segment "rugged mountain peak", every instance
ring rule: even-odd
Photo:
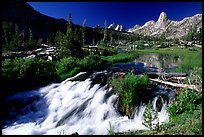
[[[154,25],[155,23],[155,21],[153,20],[151,20],[147,22],[142,26],[149,26],[147,27]]]
[[[135,27],[128,29],[128,32],[151,36],[160,36],[160,35],[165,33],[167,39],[168,38],[180,38],[188,34],[190,28],[195,27],[199,30],[201,27],[202,29],[202,14],[197,14],[193,16],[184,18],[183,20],[179,21],[170,20],[165,12],[161,12],[159,17],[157,21],[155,22],[152,20],[149,21],[144,24],[143,26],[139,27]]]
[[[116,27],[116,25],[117,24],[113,23],[109,25],[108,28],[108,29],[112,29]]]
[[[124,27],[123,26],[118,24],[113,23],[109,25],[108,28],[109,29],[113,29],[117,31],[124,31]]]
[[[168,20],[167,14],[165,12],[161,12],[159,17],[157,21],[157,22],[162,23],[163,22],[167,22]]]
[[[133,28],[136,29],[142,26],[136,24]]]
[[[167,26],[170,21],[168,18],[166,13],[165,12],[161,12],[159,17],[155,25],[155,28],[159,28],[162,29]]]

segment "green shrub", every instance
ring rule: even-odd
[[[179,114],[181,114],[185,112],[191,112],[196,109],[198,103],[199,104],[200,104],[202,100],[202,95],[196,91],[192,90],[183,90],[178,94],[180,95],[176,96],[176,101],[170,105],[167,109],[169,114],[170,114],[171,117],[173,117]]]
[[[26,78],[28,72],[27,72],[30,67],[31,67],[32,61],[31,59],[15,58],[14,60],[8,59],[4,60],[2,63],[2,74],[3,78],[7,79],[8,80],[22,80]]]
[[[47,61],[43,59],[39,59],[35,58],[35,59],[28,58],[22,59],[24,58],[16,58],[12,60],[10,59],[6,59],[6,60],[2,62],[2,74],[3,78],[5,78],[9,80],[22,80],[34,78],[47,77],[45,78],[52,77],[54,74],[55,76],[55,64],[52,62]]]
[[[83,60],[79,61],[81,62],[79,63],[81,68],[83,68],[83,70],[87,71],[88,70],[92,70],[101,66],[105,64],[106,64],[105,60],[103,60],[100,56],[94,55],[88,55],[90,56],[86,56]]]
[[[4,77],[11,78],[12,76],[12,66],[11,59],[4,59],[6,60],[2,61],[2,77]]]
[[[55,63],[50,61],[48,61],[44,59],[40,59],[34,58],[32,63],[30,67],[28,72],[27,77],[29,77],[31,78],[32,75],[32,79],[35,79],[37,81],[48,82],[54,79],[56,75],[55,68]]]
[[[26,59],[20,58],[16,58],[12,60],[11,59],[7,59],[3,61],[2,62],[2,80],[4,83],[2,87],[4,91],[5,94],[9,94],[13,92],[21,91],[25,90],[29,90],[48,83],[55,79],[56,78],[55,67],[55,63],[50,61],[47,61],[43,59],[39,59],[35,58],[34,59],[30,58],[24,58]]]
[[[144,115],[144,121],[142,123],[143,125],[151,130],[159,130],[159,123],[157,122],[158,123],[154,123],[152,122],[158,118],[158,112],[153,109],[153,105],[152,105],[151,101],[149,101],[146,108],[143,117]]]
[[[106,63],[103,59],[100,58],[100,56],[94,55],[88,55],[90,56],[86,56],[84,59],[80,60],[74,57],[70,57],[64,58],[57,62],[56,65],[56,73],[58,77],[59,81],[65,80],[65,79],[74,75],[80,71],[86,71],[95,69],[102,65]]]
[[[101,40],[98,45],[100,47],[106,47],[107,46],[105,42],[102,40]]]
[[[60,75],[68,73],[75,67],[79,64],[76,63],[78,63],[78,59],[70,56],[70,57],[65,58],[61,59],[56,64],[56,71],[57,75]]]
[[[68,78],[69,77],[71,77],[78,73],[81,69],[82,68],[77,67],[73,68],[70,72],[60,74],[59,76],[58,74],[58,80],[61,81],[62,81]]]
[[[108,135],[115,135],[114,131],[114,127],[112,126],[110,120],[109,123]]]
[[[130,114],[132,112],[136,105],[140,105],[139,104],[141,100],[143,94],[144,96],[144,93],[145,89],[149,86],[150,82],[148,77],[146,76],[138,76],[131,73],[128,73],[125,77],[124,79],[120,79],[113,77],[112,76],[111,83],[111,84],[116,91],[118,91],[120,99],[119,98],[119,103],[121,106],[121,108],[120,108],[122,112],[130,116]],[[126,111],[130,111],[131,112],[130,113],[129,112]]]

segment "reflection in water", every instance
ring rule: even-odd
[[[167,72],[174,72],[176,68],[180,65],[182,61],[180,57],[175,55],[161,54],[151,53],[148,53],[144,54],[140,54],[133,62],[127,63],[122,63],[116,64],[112,66],[112,70],[114,70],[115,72],[124,71],[128,71],[126,70],[132,71],[133,69],[135,74],[148,73],[152,73],[160,72],[158,73]]]
[[[142,54],[137,58],[134,60],[135,63],[140,62],[145,62],[145,64],[146,66],[155,67],[159,69],[161,71],[163,70],[167,72],[172,71],[178,67],[181,63],[182,60],[181,59],[179,56],[166,54],[149,53],[147,54]]]

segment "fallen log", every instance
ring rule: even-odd
[[[167,78],[174,77],[185,77],[189,75],[186,73],[155,73],[149,72],[151,73],[146,73],[146,75],[150,78],[154,78],[163,77]]]
[[[198,91],[199,93],[200,91],[200,89],[199,91],[195,85],[181,84],[174,83],[166,81],[165,81],[158,79],[154,79],[150,78],[149,77],[150,81],[152,81],[162,84],[168,85],[174,87],[181,88],[185,88]]]
[[[175,83],[179,83],[179,84],[183,83],[186,78],[187,77],[169,77],[171,78],[167,78],[164,80]]]

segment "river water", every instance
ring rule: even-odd
[[[145,104],[141,104],[135,111],[132,119],[130,119],[126,116],[122,116],[117,109],[117,101],[118,97],[117,93],[113,92],[111,87],[106,84],[101,84],[93,81],[93,77],[103,74],[104,75],[108,75],[108,71],[102,71],[100,72],[94,72],[86,77],[82,80],[78,80],[78,78],[86,74],[86,72],[82,72],[71,78],[69,78],[60,83],[54,83],[38,89],[30,91],[18,93],[7,97],[3,101],[4,104],[10,104],[8,117],[3,120],[2,135],[50,135],[71,134],[76,132],[80,135],[105,135],[109,134],[110,124],[114,132],[134,131],[139,130],[150,130],[142,124],[143,120],[143,116],[146,106]],[[158,122],[161,124],[169,121],[169,117],[166,108],[168,104],[168,101],[164,99],[162,106],[158,113],[158,119],[152,122]],[[159,89],[155,91],[155,95],[152,99],[153,107],[156,109],[157,102],[161,94],[166,94],[168,97],[170,92],[164,89],[159,88]]]

